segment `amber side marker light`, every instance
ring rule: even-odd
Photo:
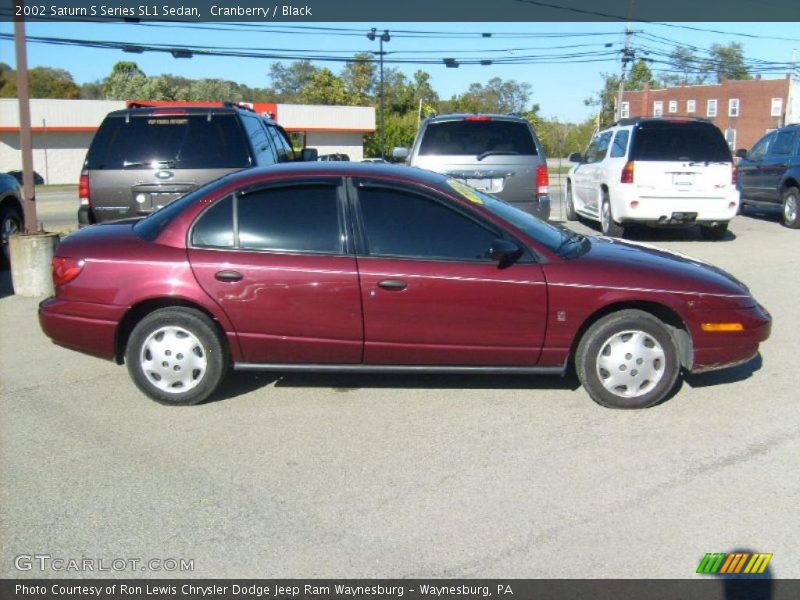
[[[702,323],[700,328],[704,331],[713,332],[723,332],[738,331],[742,331],[745,329],[741,323]]]

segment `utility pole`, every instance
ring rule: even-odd
[[[629,24],[626,28],[625,37],[625,45],[622,53],[620,77],[619,81],[618,94],[615,113],[615,120],[618,120],[622,118],[622,107],[625,79],[625,75],[627,63],[634,59],[635,54],[631,47],[631,41],[633,32]]]
[[[18,96],[20,136],[20,142],[23,176],[23,191],[24,233],[34,233],[37,229],[37,220],[33,171],[32,140],[26,48],[26,37],[24,19],[20,17],[15,20],[15,41]],[[21,7],[24,0],[17,0],[15,4]]]
[[[373,27],[367,34],[367,38],[373,42],[376,38],[379,40],[380,81],[379,86],[379,133],[380,155],[383,160],[385,158],[384,145],[384,57],[383,42],[389,42],[391,38],[388,30],[386,30],[378,37],[377,30]]]

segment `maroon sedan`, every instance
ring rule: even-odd
[[[72,234],[62,242],[52,263],[57,295],[42,302],[39,313],[42,330],[59,345],[126,364],[137,387],[155,400],[171,404],[194,404],[212,395],[231,367],[238,370],[420,373],[564,374],[572,365],[591,398],[606,407],[641,408],[656,404],[671,392],[681,371],[698,372],[731,366],[750,360],[770,334],[771,318],[740,282],[716,267],[662,250],[607,238],[585,237],[533,217],[446,176],[404,167],[331,162],[267,167],[231,174],[191,193],[146,218],[94,226]]]

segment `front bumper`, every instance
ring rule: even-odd
[[[39,320],[42,331],[58,345],[101,358],[113,360],[116,354],[116,332],[120,321],[125,313],[126,307],[82,302],[65,301],[51,296],[39,304]]]
[[[748,361],[757,355],[760,343],[768,339],[771,332],[772,320],[770,314],[759,305],[751,308],[719,311],[705,310],[693,314],[693,323],[690,327],[693,340],[694,354],[691,372],[698,373],[728,368]],[[743,325],[743,331],[721,332],[711,332],[703,331],[700,324],[705,322],[737,322]]]

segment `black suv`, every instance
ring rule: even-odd
[[[316,160],[317,154],[314,149],[304,149],[302,153],[295,153],[288,135],[276,122],[242,106],[227,103],[217,106],[134,106],[108,114],[95,135],[88,152],[80,179],[79,193],[81,205],[78,214],[79,225],[83,226],[99,222],[146,215],[203,184],[234,171],[250,167],[302,160]]]
[[[736,154],[741,158],[737,168],[739,187],[742,205],[781,205],[783,223],[789,228],[800,229],[800,124],[793,124],[766,134],[749,151],[738,150]]]

